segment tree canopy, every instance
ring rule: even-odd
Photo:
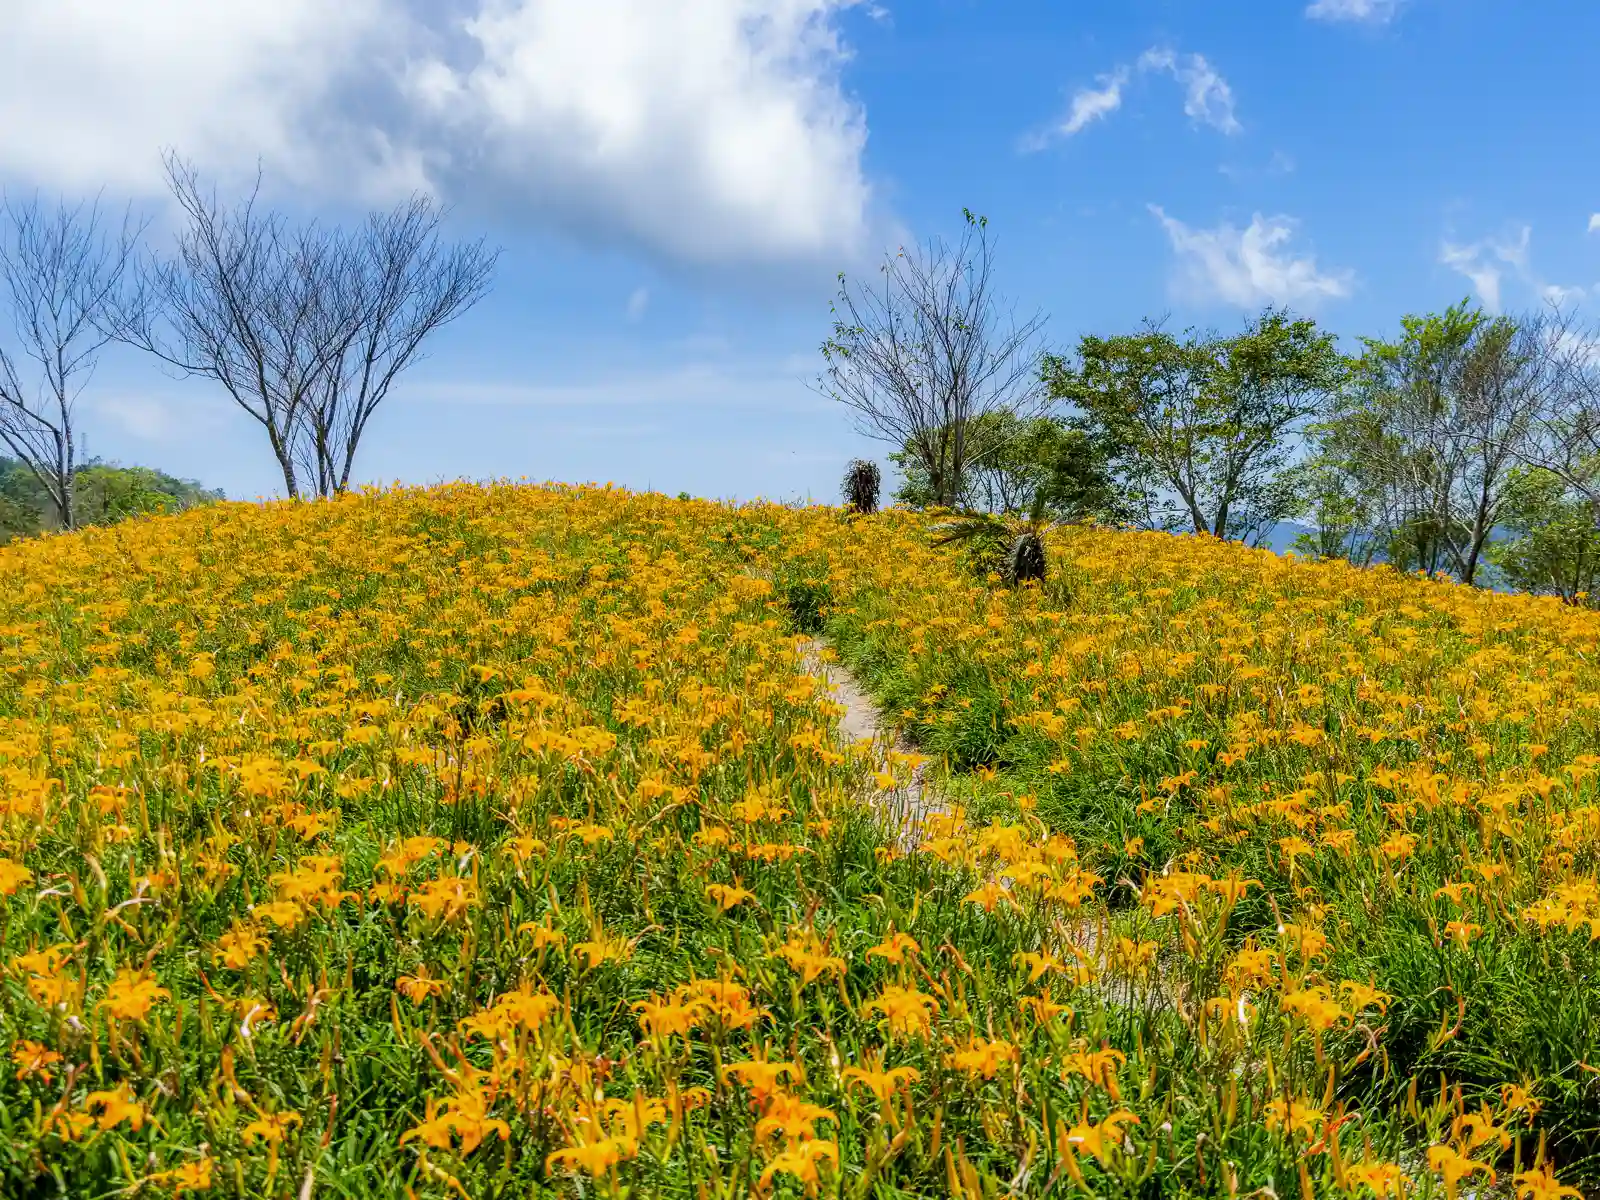
[[[176,511],[224,499],[224,493],[150,467],[129,467],[90,458],[75,467],[73,491],[77,525],[103,525],[140,515]],[[23,461],[0,456],[0,542],[63,528],[52,496]]]
[[[1043,374],[1052,396],[1069,404],[1082,428],[1108,452],[1112,476],[1147,523],[1160,528],[1185,528],[1222,538],[1257,540],[1301,507],[1295,474],[1304,426],[1340,388],[1348,370],[1331,334],[1282,310],[1268,309],[1233,336],[1189,330],[1177,335],[1152,321],[1133,334],[1082,337],[1073,357],[1045,356]]]

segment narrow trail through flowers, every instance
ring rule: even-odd
[[[1576,1197],[1600,1184],[1600,1034],[1600,613],[1199,540],[1072,527],[1052,532],[1049,585],[1000,588],[936,546],[921,515],[686,501],[600,488],[459,485],[358,494],[328,504],[228,505],[0,548],[0,1140],[0,1194],[382,1198],[538,1197],[1101,1196]]]
[[[832,701],[841,708],[836,731],[841,743],[871,742],[881,769],[888,770],[890,753],[911,757],[913,766],[906,784],[873,794],[873,804],[888,823],[896,844],[905,851],[915,848],[924,822],[929,815],[943,810],[934,804],[926,783],[926,763],[912,745],[885,724],[881,711],[847,667],[836,660],[826,639],[812,638],[801,645],[803,664],[807,673],[825,680]]]

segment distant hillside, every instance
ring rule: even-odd
[[[107,524],[141,514],[178,511],[226,498],[221,489],[207,489],[197,481],[181,479],[155,468],[122,465],[93,459],[81,465],[75,473],[77,523],[81,525]],[[22,461],[0,456],[0,543],[60,528],[60,524],[46,490]]]
[[[1304,534],[1310,534],[1316,532],[1312,527],[1290,521],[1285,521],[1274,524],[1266,537],[1261,540],[1261,546],[1282,553],[1292,549],[1297,538]]]

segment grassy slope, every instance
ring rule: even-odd
[[[1585,1154],[1590,950],[1538,903],[1592,869],[1587,775],[1563,773],[1593,747],[1592,624],[1555,608],[1164,539],[1070,534],[1052,588],[1018,595],[974,584],[903,514],[852,522],[829,510],[729,509],[606,491],[450,487],[270,508],[231,505],[0,551],[0,1029],[14,1064],[0,1079],[0,1193],[106,1195],[131,1187],[244,1195],[424,1196],[853,1194],[1224,1194],[1264,1187],[1353,1193],[1432,1146],[1516,1172],[1548,1128],[1564,1166]],[[861,675],[954,770],[943,785],[969,812],[931,828],[921,852],[896,853],[870,815],[876,766],[831,745],[828,708],[797,666],[795,632],[824,623]],[[1483,1094],[1512,1148],[1465,1115]],[[1496,1088],[1526,1078],[1542,1112]],[[1478,891],[1435,895],[1444,880],[1479,880]]]
[[[1365,981],[1393,997],[1381,1019],[1340,1019],[1328,1034],[1350,1040],[1352,1027],[1372,1026],[1374,1052],[1335,1078],[1334,1095],[1399,1112],[1415,1088],[1437,1092],[1441,1080],[1497,1102],[1506,1083],[1528,1087],[1557,1158],[1587,1174],[1600,1147],[1594,933],[1600,926],[1595,884],[1600,618],[1541,599],[1505,596],[1182,538],[1070,531],[1055,546],[1057,573],[1045,589],[1010,593],[962,577],[951,561],[920,549],[916,534],[870,558],[846,546],[835,552],[833,633],[848,660],[927,751],[947,757],[989,807],[1023,795],[1050,827],[1120,859],[1106,900],[1163,947],[1185,939],[1182,920],[1154,919],[1184,871],[1259,880],[1229,918],[1225,944],[1282,944],[1281,926],[1316,928],[1327,941],[1321,953],[1278,976],[1279,993],[1299,982]],[[1176,969],[1193,996],[1235,996],[1217,957],[1191,946]]]

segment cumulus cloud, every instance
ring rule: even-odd
[[[1304,10],[1307,17],[1320,20],[1378,24],[1387,23],[1396,16],[1403,0],[1315,0]]]
[[[1160,206],[1150,205],[1150,210],[1165,230],[1176,255],[1177,267],[1173,281],[1174,290],[1191,299],[1215,299],[1244,308],[1269,303],[1291,306],[1310,306],[1321,300],[1348,297],[1355,279],[1349,270],[1320,270],[1313,255],[1295,252],[1291,246],[1297,223],[1288,217],[1255,215],[1243,230],[1225,222],[1213,229],[1195,229],[1168,215]]]
[[[772,264],[846,256],[872,239],[872,190],[864,174],[865,114],[840,83],[847,56],[836,17],[861,0],[345,0],[228,0],[53,0],[12,7],[0,45],[0,175],[53,187],[159,192],[159,149],[172,145],[207,169],[225,173],[264,164],[269,172],[342,199],[395,195],[421,186],[445,199],[695,264]]]
[[[400,26],[387,19],[383,0],[344,0],[336,6],[305,0],[55,0],[46,4],[9,4],[0,45],[0,171],[51,187],[81,191],[109,187],[136,193],[157,191],[161,184],[159,149],[170,144],[219,168],[253,167],[258,158],[273,169],[301,177],[313,173],[325,151],[345,156],[359,149],[371,173],[389,157],[380,136],[323,117],[352,77],[350,65],[370,49],[392,51]]]
[[[1109,115],[1122,106],[1124,92],[1133,78],[1154,72],[1169,75],[1184,89],[1184,112],[1193,120],[1232,135],[1242,128],[1235,115],[1232,88],[1201,54],[1181,54],[1168,48],[1154,47],[1144,52],[1131,68],[1122,64],[1097,79],[1097,86],[1081,88],[1074,93],[1064,114],[1045,130],[1023,139],[1023,149],[1038,150],[1057,138],[1073,136],[1092,123]]]
[[[860,165],[867,132],[863,112],[843,94],[837,75],[845,53],[830,19],[848,0],[699,0],[669,4],[653,0],[486,0],[462,26],[471,49],[455,59],[433,56],[413,68],[409,92],[439,129],[435,170],[444,179],[489,172],[522,204],[531,205],[576,228],[601,225],[688,260],[712,262],[775,254],[797,257],[823,256],[864,241],[871,192]]]

